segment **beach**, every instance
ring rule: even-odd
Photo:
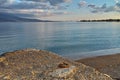
[[[92,58],[88,58],[77,60],[76,61],[84,64],[90,66],[103,73],[110,75],[113,79],[118,80],[120,80],[120,53],[118,54],[109,55],[101,56],[94,57]]]

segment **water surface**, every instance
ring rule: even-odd
[[[120,51],[120,23],[116,22],[39,22],[41,23],[36,22],[32,23],[33,22],[22,22],[24,23],[16,22],[5,22],[1,23],[0,24],[0,54],[2,54],[5,52],[13,51],[15,50],[29,48],[34,48],[38,49],[47,50],[54,52],[63,56],[75,57],[86,57],[100,55],[104,55],[108,54],[119,53]]]

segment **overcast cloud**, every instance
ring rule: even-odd
[[[72,0],[19,0],[18,2],[15,0],[0,0],[0,12],[4,12],[5,14],[5,12],[10,13],[17,15],[19,15],[23,16],[25,13],[25,15],[28,14],[32,16],[36,16],[43,17],[47,16],[60,15],[65,14],[68,12],[62,11],[61,12],[58,10],[63,10],[67,8],[67,5],[60,5],[63,3],[68,3]]]
[[[92,3],[88,2],[86,1],[88,0],[80,0],[80,1],[76,3],[72,3],[75,1],[73,0],[0,0],[0,12],[6,13],[10,13],[12,14],[21,16],[26,15],[28,14],[30,18],[30,16],[31,14],[31,17],[36,16],[40,17],[38,18],[44,17],[58,15],[69,14],[73,11],[70,9],[69,9],[69,13],[67,9],[70,8],[72,8],[68,6],[77,6],[78,4],[79,8],[81,8],[86,7],[83,9],[90,10],[91,13],[97,13],[102,12],[106,13],[111,12],[120,12],[120,0],[112,0],[115,2],[114,5],[108,6],[108,4],[106,3],[104,3],[101,5],[96,4],[91,2]],[[78,7],[75,8],[78,9]],[[73,9],[75,9],[74,7]]]

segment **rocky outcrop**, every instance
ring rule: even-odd
[[[77,69],[75,66],[71,66],[68,68],[61,68],[57,69],[50,73],[51,76],[55,78],[66,78],[70,76],[73,76],[75,73]]]
[[[105,74],[103,74],[90,67],[83,64],[71,61],[63,58],[53,53],[45,51],[33,49],[25,49],[27,50],[22,50],[6,53],[0,56],[0,80],[114,80],[111,77]]]

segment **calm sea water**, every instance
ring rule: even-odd
[[[108,54],[119,53],[120,51],[120,23],[115,22],[109,23],[111,22],[86,22],[84,23],[80,22],[49,22],[45,23],[40,22],[40,23],[35,22],[33,23],[29,22],[27,23],[25,22],[21,23],[17,22],[15,23],[9,22],[3,23],[5,22],[1,23],[0,24],[0,54],[2,54],[5,52],[13,51],[15,50],[29,48],[33,48],[51,51],[61,55],[63,56],[72,57],[78,57],[80,58],[93,56],[104,55]]]

